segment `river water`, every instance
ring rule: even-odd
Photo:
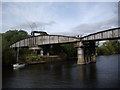
[[[45,64],[33,65],[27,66],[23,68],[15,70],[8,68],[10,69],[4,69],[2,74],[3,76],[2,84],[2,88],[118,88],[118,60],[120,56],[120,55],[111,55],[109,56],[99,56],[97,57],[97,61],[98,62],[85,65],[77,65],[76,60],[71,61],[59,62],[52,64]]]

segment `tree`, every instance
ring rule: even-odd
[[[16,55],[15,51],[9,48],[9,42],[4,38],[2,38],[2,59],[3,65],[9,65],[15,62],[15,55]]]
[[[116,54],[120,54],[120,42],[117,40],[112,40],[104,42],[102,46],[98,47],[97,50],[98,55],[109,55]]]
[[[15,42],[22,39],[31,36],[29,35],[28,34],[26,31],[20,30],[21,31],[15,30],[10,30],[6,32],[1,34],[2,36],[2,59],[3,65],[8,65],[12,64],[16,62],[16,51],[12,49],[10,49],[10,45]]]
[[[74,44],[63,44],[61,45],[63,52],[65,52],[66,53],[68,57],[75,57],[77,52],[77,50],[74,46]]]

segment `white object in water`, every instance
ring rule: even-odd
[[[14,70],[15,69],[20,68],[25,66],[25,64],[21,64],[18,63],[14,64],[13,65]]]

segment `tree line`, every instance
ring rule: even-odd
[[[30,35],[29,36],[27,32],[23,30],[18,30],[20,31],[16,30],[10,30],[4,33],[1,33],[2,37],[2,65],[10,65],[16,62],[16,51],[12,49],[10,49],[10,45],[17,41],[22,39],[25,38],[29,37]]]
[[[97,50],[98,55],[109,55],[116,54],[120,54],[120,41],[116,40],[110,40],[105,42],[104,42],[102,46],[98,47]]]

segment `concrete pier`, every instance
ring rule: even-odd
[[[84,57],[84,51],[82,47],[83,46],[82,42],[78,42],[78,46],[77,50],[78,58],[77,64],[85,64]]]
[[[40,56],[43,56],[43,49],[41,49],[40,52]]]
[[[96,55],[95,54],[91,56],[91,62],[94,63],[96,62]]]
[[[95,41],[92,41],[90,45],[91,49],[90,52],[91,50],[91,62],[95,63],[96,61],[96,48]]]
[[[78,60],[77,64],[87,64],[92,62],[93,63],[97,62],[96,61],[96,47],[95,49],[96,45],[95,47],[95,41],[92,41],[88,42],[79,42],[77,43],[78,47],[77,52],[78,56]]]
[[[47,52],[47,56],[50,56],[50,54],[51,53]]]

